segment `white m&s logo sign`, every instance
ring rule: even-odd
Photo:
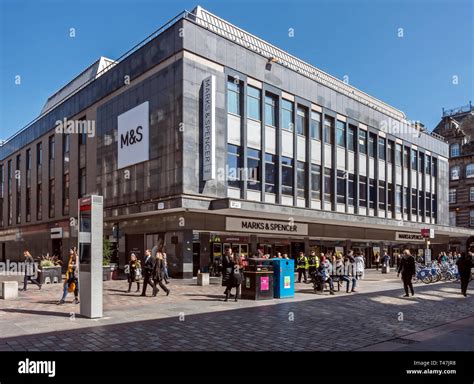
[[[123,168],[132,165],[149,160],[149,102],[147,101],[139,105],[118,116],[118,162],[117,169]]]

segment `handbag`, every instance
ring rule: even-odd
[[[69,284],[68,288],[68,292],[72,293],[73,292],[75,291],[76,287],[76,286],[75,282],[73,282]]]
[[[141,270],[140,268],[136,268],[135,271],[135,279],[141,279]]]

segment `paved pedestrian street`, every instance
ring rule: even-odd
[[[139,293],[126,293],[128,282],[121,280],[104,282],[104,318],[92,320],[79,316],[79,305],[72,304],[72,295],[68,297],[67,304],[60,306],[55,304],[61,295],[62,287],[58,284],[44,286],[41,291],[35,286],[30,286],[27,292],[20,292],[18,300],[0,301],[0,351],[61,351],[70,350],[93,351],[161,351],[165,350],[200,351],[218,350],[227,351],[296,351],[413,350],[474,350],[474,292],[471,288],[466,299],[459,293],[459,283],[443,282],[428,285],[415,284],[415,297],[403,298],[402,286],[395,273],[384,275],[370,269],[359,285],[357,293],[345,294],[345,285],[335,296],[314,294],[310,284],[296,284],[295,298],[260,301],[243,300],[223,302],[223,289],[216,279],[210,286],[196,286],[196,280],[170,280],[171,295],[166,297],[162,291],[155,297],[139,297]]]

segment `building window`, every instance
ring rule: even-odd
[[[418,214],[419,216],[423,216],[423,207],[425,198],[424,193],[423,191],[418,191]]]
[[[432,175],[433,177],[437,177],[437,159],[433,157],[432,158]]]
[[[367,132],[365,131],[360,129],[359,132],[359,152],[362,154],[367,154]]]
[[[388,183],[388,196],[387,207],[388,211],[393,212],[393,202],[394,194],[393,185],[392,183]]]
[[[353,174],[349,174],[348,177],[348,205],[353,206],[356,198],[355,193],[355,175]]]
[[[305,163],[300,161],[297,161],[297,196],[303,198],[305,197],[306,184],[305,175],[306,174],[305,169]]]
[[[428,155],[426,155],[425,164],[425,171],[426,175],[431,175],[431,165],[432,161],[430,156]]]
[[[49,148],[49,158],[50,160],[55,159],[55,139],[54,135],[51,135],[49,138],[48,142]]]
[[[437,196],[434,194],[432,194],[432,215],[435,219],[436,221],[437,217]]]
[[[469,222],[470,224],[468,225],[473,226],[474,226],[474,210],[470,210],[470,218]]]
[[[3,220],[3,216],[4,194],[4,165],[2,164],[0,164],[0,227],[3,227],[4,224]]]
[[[348,150],[353,151],[354,153],[356,146],[356,127],[352,125],[349,125],[348,127],[348,131],[347,140],[348,140],[347,144]]]
[[[460,145],[456,143],[450,145],[450,157],[456,157],[460,155]]]
[[[376,157],[377,149],[377,139],[376,135],[370,133],[369,136],[369,156],[374,158]]]
[[[16,223],[19,224],[21,223],[21,170],[21,155],[17,155],[16,160],[16,170],[15,174],[16,182]]]
[[[470,178],[474,177],[474,163],[473,163],[466,165],[466,178]]]
[[[249,86],[247,88],[247,114],[249,118],[260,121],[261,119],[261,111],[260,106],[261,96],[261,92],[259,89]]]
[[[378,139],[378,149],[379,159],[385,161],[386,159],[386,148],[385,139],[380,137]]]
[[[424,164],[425,162],[424,154],[420,152],[419,155],[419,165],[418,170],[421,174],[425,168]]]
[[[285,157],[281,157],[282,165],[282,194],[289,195],[293,195],[293,184],[294,186],[293,177],[293,159]]]
[[[321,138],[321,114],[317,112],[311,111],[311,128],[310,126],[311,132],[311,138],[313,139],[320,140]]]
[[[401,213],[402,194],[402,186],[400,185],[396,185],[395,204],[395,212],[397,213]]]
[[[227,178],[228,186],[238,188],[240,188],[240,147],[228,143],[227,148]],[[85,170],[83,167],[84,171],[84,184],[85,182]],[[82,182],[79,183],[82,185]]]
[[[456,203],[456,189],[449,189],[449,203]],[[472,191],[472,186],[471,189]]]
[[[70,134],[65,134],[63,137],[63,154],[69,153],[70,149]]]
[[[346,145],[346,125],[344,122],[337,120],[336,123],[336,141],[337,145],[341,147],[345,147]]]
[[[324,198],[325,202],[329,202],[330,203],[332,202],[333,190],[334,189],[333,184],[332,170],[329,168],[324,168]]]
[[[38,183],[37,186],[36,197],[37,215],[37,220],[41,221],[42,219],[42,183]]]
[[[65,173],[63,176],[63,200],[63,215],[68,215],[69,213],[69,188],[70,186],[69,173]]]
[[[37,147],[36,158],[37,167],[40,167],[42,165],[43,155],[42,147],[42,143],[40,142],[41,143],[37,143]]]
[[[294,106],[292,102],[282,99],[282,128],[291,131],[293,131],[294,110]]]
[[[460,167],[458,166],[454,166],[452,167],[451,168],[450,174],[451,176],[451,180],[459,180],[460,174]]]
[[[341,170],[337,170],[337,203],[344,204],[345,204],[346,190],[346,180],[347,174],[346,172]]]
[[[306,136],[307,124],[307,110],[304,108],[298,105],[297,112],[296,127],[298,136],[299,135]]]
[[[417,170],[418,161],[417,152],[415,149],[412,149],[411,152],[411,166],[412,170]]]
[[[276,174],[275,171],[276,156],[268,153],[266,153],[265,156],[265,191],[271,193],[275,193]]]
[[[49,200],[48,198],[49,206],[49,216],[50,218],[54,217],[55,211],[55,179],[50,179],[49,182]]]
[[[426,192],[425,195],[425,207],[426,215],[427,217],[431,217],[431,194],[428,192]],[[423,193],[422,191],[421,193]]]
[[[412,187],[411,193],[412,191],[412,202],[411,200],[412,206],[412,215],[416,215],[417,213],[417,190],[413,188]]]
[[[402,164],[402,147],[400,144],[396,144],[395,159],[395,163],[397,166],[401,166]]]
[[[26,170],[29,171],[31,170],[31,149],[27,149],[26,154]]]
[[[236,79],[229,77],[227,84],[227,112],[240,116],[241,114],[240,109],[240,82]]]
[[[362,207],[367,207],[367,180],[366,176],[361,176],[360,174],[359,179],[359,206]]]
[[[379,180],[378,183],[378,195],[379,200],[378,202],[379,210],[385,210],[386,208],[386,204],[385,193],[386,189],[385,185],[385,181]]]
[[[387,159],[388,163],[392,164],[394,160],[394,145],[393,141],[388,140],[387,143]]]
[[[311,198],[315,200],[320,200],[321,198],[321,165],[311,164]]]
[[[261,181],[261,166],[260,151],[249,148],[247,150],[247,173],[248,171],[247,180],[247,188],[254,190],[260,190],[261,188],[260,179]]]
[[[456,226],[457,224],[456,216],[456,211],[450,211],[449,214],[449,225],[452,226]]]
[[[470,192],[469,197],[470,195],[470,201],[474,201],[474,187],[470,187]]]
[[[323,135],[323,139],[325,143],[329,144],[333,144],[333,137],[334,123],[334,119],[331,117],[326,115],[324,119]]]
[[[408,214],[409,212],[409,207],[410,197],[409,190],[407,187],[403,187],[403,204],[404,202],[403,211],[404,214]]]
[[[409,149],[408,147],[404,147],[403,150],[403,167],[407,169],[409,166]]]
[[[31,187],[28,186],[26,189],[26,221],[29,222],[31,221]]]
[[[375,179],[370,179],[369,177],[369,208],[370,208],[374,209],[375,207],[376,198],[377,194],[377,188],[376,184]]]
[[[267,94],[265,98],[265,123],[266,125],[276,127],[277,121],[277,100],[275,96]]]
[[[84,168],[79,168],[79,197],[82,197],[86,195],[87,189],[86,170],[85,166]]]

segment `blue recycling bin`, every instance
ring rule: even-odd
[[[273,281],[274,285],[274,298],[285,298],[294,297],[294,288],[295,284],[294,279],[294,259],[284,259],[276,258],[272,260],[274,275]]]

